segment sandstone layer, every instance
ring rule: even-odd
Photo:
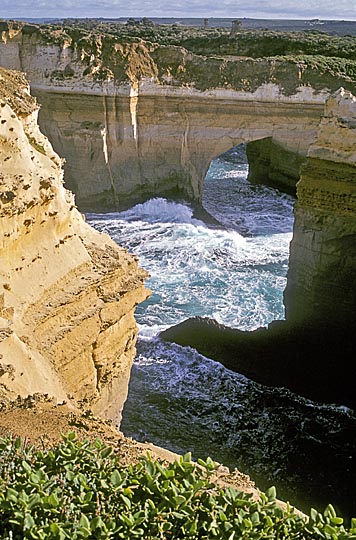
[[[356,315],[356,287],[354,278],[356,263],[356,98],[349,92],[341,89],[328,99],[323,117],[319,127],[317,140],[311,147],[297,187],[297,198],[293,238],[290,251],[290,260],[285,295],[286,317],[290,322],[311,321],[353,328]]]
[[[291,185],[290,163],[304,159],[309,147],[315,141],[318,124],[327,96],[342,83],[351,84],[341,75],[332,77],[297,61],[273,58],[256,59],[236,56],[204,56],[195,54],[179,46],[164,46],[136,39],[126,42],[114,37],[61,31],[49,32],[34,26],[4,23],[0,48],[0,65],[26,72],[32,89],[42,106],[39,118],[40,125],[58,153],[66,158],[66,185],[75,192],[81,209],[120,208],[156,195],[181,197],[201,202],[204,178],[212,159],[239,143],[269,138],[275,147],[285,151],[286,158],[272,159],[273,178]],[[253,175],[255,161],[251,161]]]
[[[74,404],[85,402],[99,414],[119,420],[121,410],[126,397],[130,370],[134,355],[137,330],[134,315],[135,306],[148,296],[144,286],[146,272],[138,268],[137,259],[116,245],[108,236],[100,234],[87,225],[75,206],[73,195],[63,187],[62,163],[46,138],[40,133],[37,123],[38,106],[28,92],[28,84],[20,74],[0,69],[0,366],[0,392],[8,397],[23,396],[37,392],[47,393],[59,400],[67,400]]]

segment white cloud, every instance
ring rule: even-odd
[[[306,0],[221,0],[172,0],[102,0],[98,1],[88,0],[31,0],[30,4],[27,0],[1,0],[0,17],[99,17],[152,16],[160,17],[233,17],[278,18],[298,18],[347,19],[356,20],[356,0],[324,0],[317,2]]]

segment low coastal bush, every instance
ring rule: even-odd
[[[180,44],[196,54],[205,54],[240,55],[254,58],[291,55],[321,55],[327,57],[338,57],[352,60],[356,60],[356,40],[354,36],[335,36],[317,32],[294,31],[288,32],[265,30],[245,30],[233,35],[229,35],[225,33],[216,34],[198,33],[182,36]]]
[[[348,60],[343,58],[333,57],[329,57],[318,55],[299,55],[295,56],[290,56],[278,57],[281,59],[298,63],[306,68],[310,68],[322,74],[326,74],[327,73],[334,77],[346,77],[353,81],[356,81],[356,60]]]
[[[57,540],[90,538],[95,539],[225,539],[229,540],[248,539],[356,539],[356,519],[352,520],[351,529],[344,529],[342,518],[338,517],[330,504],[322,515],[312,508],[309,518],[301,515],[288,505],[283,509],[277,504],[275,489],[271,488],[256,501],[250,495],[241,493],[230,487],[222,488],[213,483],[211,477],[216,467],[210,458],[195,465],[188,453],[172,464],[164,465],[147,457],[141,459],[138,463],[127,466],[121,465],[112,447],[106,446],[98,440],[93,443],[77,441],[74,434],[70,432],[55,449],[41,450],[26,446],[22,439],[0,439],[0,539],[42,539]]]
[[[37,32],[49,42],[60,44],[68,43],[75,48],[81,40],[95,40],[105,35],[107,41],[111,39],[118,42],[127,43],[142,40],[162,45],[168,45],[181,46],[198,55],[235,55],[256,58],[292,55],[320,55],[328,57],[337,57],[356,61],[356,36],[338,36],[316,31],[289,31],[253,30],[241,29],[238,33],[230,34],[230,28],[207,28],[178,25],[161,25],[152,23],[148,18],[141,21],[130,19],[127,23],[102,21],[93,19],[67,19],[60,23],[34,25],[28,24],[22,29],[23,33],[31,34]],[[8,28],[5,22],[0,25],[0,30]]]

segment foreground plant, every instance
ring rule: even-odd
[[[225,539],[229,540],[248,539],[326,539],[337,540],[356,539],[356,518],[348,531],[344,528],[342,518],[336,516],[333,508],[330,504],[322,515],[312,508],[309,519],[299,515],[289,506],[284,510],[277,504],[275,488],[271,488],[256,502],[250,495],[241,493],[230,487],[220,488],[210,480],[216,465],[210,458],[195,465],[188,453],[172,464],[164,465],[145,457],[137,464],[123,467],[111,448],[98,440],[94,443],[77,441],[71,432],[58,447],[43,452],[26,446],[21,439],[0,439],[0,539],[42,539],[57,540],[90,538],[95,539]]]

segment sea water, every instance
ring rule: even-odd
[[[215,227],[195,218],[193,209],[187,203],[155,198],[121,213],[88,215],[88,221],[98,229],[107,233],[122,246],[139,256],[140,265],[151,273],[146,285],[153,291],[151,297],[137,308],[136,317],[139,327],[137,354],[132,371],[128,398],[124,408],[121,429],[128,436],[160,445],[180,453],[191,451],[194,458],[210,456],[216,460],[251,475],[261,488],[277,485],[279,495],[306,509],[310,503],[320,508],[328,502],[334,502],[344,514],[356,513],[356,499],[344,503],[347,486],[355,471],[356,419],[354,412],[342,406],[317,404],[281,388],[269,388],[251,381],[198,354],[194,349],[160,341],[157,336],[159,332],[192,316],[211,317],[221,323],[244,330],[252,330],[284,317],[283,299],[293,222],[294,198],[268,186],[251,184],[247,179],[248,170],[243,150],[238,148],[212,162],[204,186],[204,207],[222,226]]]

